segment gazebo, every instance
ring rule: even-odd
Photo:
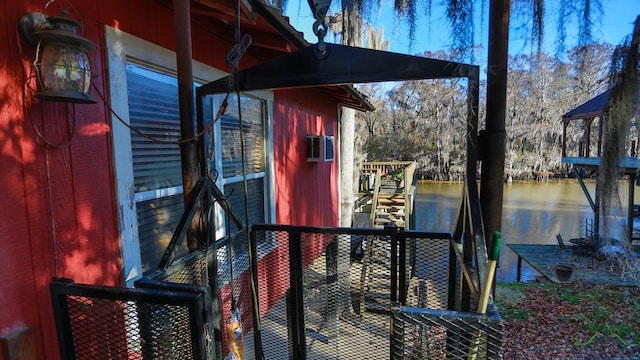
[[[578,168],[597,172],[601,164],[603,137],[603,125],[607,120],[607,114],[610,104],[611,90],[610,88],[573,109],[562,115],[563,128],[562,145],[562,163],[571,165],[573,171],[581,186],[594,213],[593,233],[599,234],[600,201],[597,187],[594,201],[584,184]],[[621,159],[619,166],[621,175],[628,176],[628,203],[627,224],[633,224],[634,208],[634,193],[638,170],[640,169],[640,161],[637,156],[636,148],[637,144],[636,139],[627,139],[630,143],[630,153]],[[567,129],[578,121],[582,121],[582,126],[577,125],[583,132],[581,140],[576,143],[567,138]],[[633,227],[628,225],[628,239],[633,239]],[[596,136],[592,135],[593,126],[597,132]]]

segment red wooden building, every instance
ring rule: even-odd
[[[2,178],[0,216],[0,308],[0,336],[2,343],[1,359],[53,359],[60,358],[48,286],[53,277],[71,278],[80,283],[127,287],[156,265],[182,212],[184,190],[181,177],[179,93],[177,45],[191,41],[193,86],[220,79],[231,71],[225,58],[234,45],[235,21],[234,2],[211,0],[190,0],[190,40],[176,23],[182,21],[170,0],[60,1],[0,0],[0,38],[6,39],[0,54],[0,133]],[[305,142],[308,135],[334,137],[336,154],[339,142],[338,118],[341,104],[365,110],[368,104],[354,89],[345,85],[302,89],[257,91],[243,94],[243,112],[248,155],[249,218],[252,222],[323,226],[339,226],[339,161],[307,161]],[[89,54],[93,84],[88,91],[95,103],[70,103],[43,100],[35,96],[38,86],[33,64],[37,50],[22,36],[20,19],[33,11],[59,17],[61,7],[69,10],[70,17],[82,22],[82,36],[97,46]],[[252,42],[240,60],[240,70],[308,45],[299,32],[292,28],[279,9],[264,4],[244,2],[241,8],[241,32],[251,35]],[[238,188],[243,184],[240,168],[238,114],[231,109],[208,131],[205,152],[217,184],[229,197],[232,204],[243,206]],[[224,95],[207,97],[209,110],[215,114]],[[128,128],[153,137],[149,139]]]

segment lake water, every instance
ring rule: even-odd
[[[504,184],[502,227],[503,244],[501,249],[499,267],[497,271],[497,281],[516,281],[517,257],[505,244],[513,243],[526,244],[557,244],[556,235],[561,234],[566,243],[568,239],[584,236],[587,219],[593,219],[593,213],[579,184],[574,181],[564,181],[560,182]],[[416,197],[416,229],[426,231],[443,231],[452,232],[455,228],[463,187],[463,183],[433,182],[421,182],[418,187],[418,193]],[[611,219],[609,228],[612,237],[621,239],[624,230],[621,224],[623,217],[622,216]],[[522,281],[533,281],[538,274],[523,261],[522,268]],[[626,209],[627,196],[627,182],[621,182],[619,186],[620,197]],[[587,183],[586,186],[593,198],[595,183]],[[640,196],[640,189],[635,189],[636,204]]]

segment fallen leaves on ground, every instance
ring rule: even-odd
[[[496,293],[496,304],[505,324],[504,359],[640,359],[640,290],[636,288],[587,285],[575,283],[555,284],[523,283],[499,284]]]

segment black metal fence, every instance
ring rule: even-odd
[[[64,282],[51,284],[63,359],[222,359],[237,345],[244,359],[403,359],[500,358],[503,328],[499,315],[492,306],[487,314],[479,315],[466,305],[464,296],[468,296],[473,307],[475,295],[465,292],[462,258],[455,253],[463,247],[454,241],[451,233],[405,231],[394,227],[381,229],[321,228],[274,225],[253,226],[248,237],[242,232],[218,242],[213,242],[188,256],[167,261],[158,270],[136,282],[136,289],[94,287]],[[234,333],[228,331],[233,309],[240,315],[243,331]],[[353,248],[360,248],[359,255],[354,255]]]

